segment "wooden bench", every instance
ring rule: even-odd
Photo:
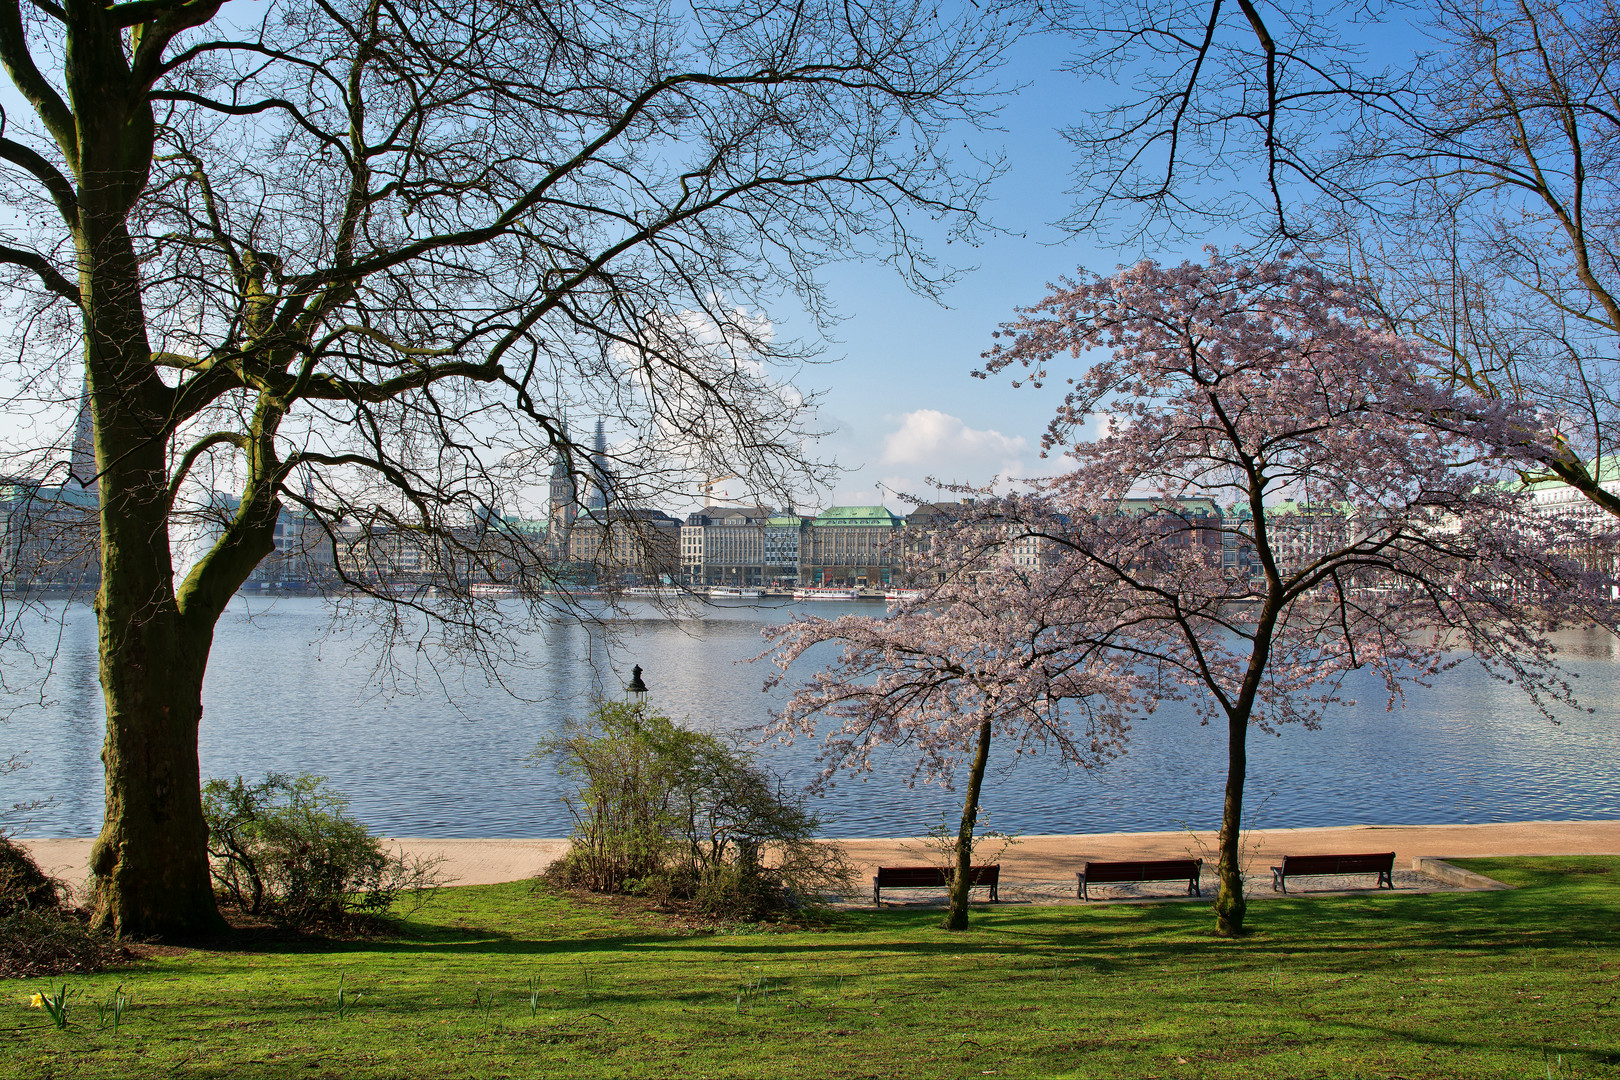
[[[1273,890],[1286,893],[1286,882],[1289,875],[1301,876],[1370,873],[1377,873],[1377,888],[1394,888],[1392,878],[1394,852],[1380,853],[1334,854],[1326,855],[1284,856],[1283,865],[1271,867],[1274,876]]]
[[[949,888],[955,871],[932,866],[918,866],[884,867],[880,866],[873,878],[873,896],[875,904],[880,903],[881,888]],[[969,887],[988,887],[990,902],[998,902],[999,864],[971,866]]]
[[[1116,861],[1085,862],[1083,871],[1078,873],[1077,897],[1089,901],[1088,886],[1094,884],[1187,880],[1189,895],[1201,896],[1199,881],[1202,859],[1169,859],[1164,860]]]

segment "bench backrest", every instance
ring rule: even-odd
[[[1387,872],[1392,869],[1395,852],[1326,855],[1284,856],[1282,872],[1286,875],[1300,875],[1369,872]]]
[[[1105,883],[1174,880],[1192,880],[1200,874],[1202,859],[1171,859],[1169,860],[1113,861],[1086,862],[1083,873],[1087,883]]]
[[[879,887],[897,888],[918,887],[942,887],[947,886],[954,872],[931,866],[880,867],[877,871],[875,884]],[[976,886],[996,885],[999,881],[999,864],[970,867],[970,884]]]

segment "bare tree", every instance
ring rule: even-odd
[[[806,477],[806,404],[786,379],[814,344],[777,335],[766,311],[789,296],[825,317],[813,271],[828,259],[887,257],[923,291],[943,278],[917,246],[912,221],[971,233],[988,167],[957,170],[938,141],[947,126],[980,120],[981,78],[1006,43],[996,12],[953,23],[910,1],[539,4],[513,0],[292,0],[225,10],[218,0],[0,3],[0,59],[31,114],[5,116],[0,148],[9,218],[0,258],[26,296],[15,312],[24,397],[82,358],[94,428],[101,573],[97,602],[106,715],[106,819],[93,853],[95,920],[124,935],[188,932],[216,926],[198,789],[200,690],[215,622],[235,591],[271,551],[284,506],[314,522],[352,587],[372,584],[343,568],[344,521],[458,565],[486,549],[466,532],[555,465],[578,491],[612,477],[612,504],[630,507],[706,475],[742,474],[761,492],[780,492]],[[501,623],[492,610],[422,608],[462,644],[485,642]],[[170,532],[189,514],[212,524],[211,542],[178,584]],[[608,414],[628,437],[601,462],[565,419]]]
[[[1390,195],[1345,218],[1345,264],[1374,287],[1388,325],[1422,338],[1434,350],[1440,375],[1491,397],[1532,403],[1557,423],[1563,441],[1542,465],[1609,514],[1620,514],[1620,497],[1601,484],[1614,478],[1620,380],[1620,237],[1615,216],[1620,207],[1620,15],[1610,3],[1551,4],[1538,0],[1496,5],[1439,4],[1433,11],[1437,56],[1423,67],[1410,108],[1385,117],[1341,157],[1344,169]]]
[[[1052,28],[1074,39],[1076,50],[1067,68],[1109,87],[1063,131],[1076,150],[1076,205],[1063,224],[1076,231],[1119,229],[1132,241],[1176,239],[1224,226],[1297,241],[1316,236],[1321,203],[1336,207],[1357,205],[1363,194],[1336,164],[1339,134],[1389,110],[1401,110],[1410,77],[1399,70],[1372,69],[1345,30],[1377,17],[1374,8],[1331,0],[1262,4],[1247,0],[1103,0],[1097,3],[1062,0],[1045,6]]]
[[[1554,420],[1563,439],[1525,475],[1562,479],[1609,514],[1620,513],[1620,497],[1601,485],[1614,479],[1616,370],[1613,362],[1620,332],[1620,255],[1614,223],[1620,180],[1620,14],[1609,0],[1451,0],[1388,11],[1417,45],[1404,61],[1382,68],[1367,62],[1357,37],[1377,33],[1380,9],[1311,1],[1260,6],[1241,0],[1155,5],[1114,1],[1095,8],[1079,5],[1056,8],[1056,23],[1077,35],[1076,70],[1124,80],[1131,89],[1107,107],[1080,118],[1068,134],[1080,153],[1078,205],[1067,224],[1076,229],[1100,229],[1123,213],[1134,236],[1175,236],[1234,225],[1261,249],[1300,244],[1333,273],[1362,280],[1379,296],[1371,316],[1432,346],[1437,377],[1500,400],[1531,405]]]

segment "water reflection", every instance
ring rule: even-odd
[[[653,704],[698,728],[743,733],[764,721],[786,691],[761,692],[765,667],[745,663],[762,649],[760,627],[793,613],[771,604],[701,609],[676,625],[633,610],[604,627],[562,622],[523,644],[531,666],[512,672],[510,695],[471,668],[430,664],[427,655],[403,655],[416,682],[386,694],[364,640],[329,634],[327,610],[319,600],[236,601],[219,625],[205,690],[201,751],[204,775],[258,775],[269,770],[320,772],[352,797],[351,809],[377,831],[395,836],[561,836],[568,826],[554,772],[527,761],[536,740],[587,709],[593,693],[621,694],[632,664],[643,666]],[[1248,823],[1257,827],[1620,818],[1620,727],[1613,722],[1620,669],[1613,640],[1598,633],[1571,633],[1558,638],[1582,697],[1597,713],[1566,713],[1550,724],[1515,690],[1465,665],[1386,712],[1383,692],[1371,681],[1349,688],[1364,704],[1330,711],[1321,730],[1252,736]],[[1224,776],[1223,731],[1198,725],[1185,709],[1167,707],[1137,723],[1125,756],[1102,769],[1067,770],[1049,756],[1014,756],[1006,745],[995,749],[984,799],[998,828],[1027,833],[1173,829],[1217,824]],[[95,629],[87,606],[68,609],[49,700],[21,710],[0,731],[7,748],[29,749],[29,769],[5,778],[0,805],[42,796],[55,802],[25,830],[37,836],[89,835],[100,825],[102,710],[96,676]],[[907,786],[913,761],[897,750],[878,760],[871,775],[841,778],[818,805],[830,835],[918,835],[958,802],[933,785]],[[817,772],[813,742],[763,751],[772,766],[799,784]]]

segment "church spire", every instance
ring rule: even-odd
[[[587,505],[589,509],[605,509],[613,498],[612,477],[607,465],[607,445],[604,420],[598,419],[595,428],[591,458],[591,486],[588,494]]]
[[[73,482],[83,489],[97,491],[99,486],[94,443],[94,418],[91,406],[91,396],[88,369],[86,369],[81,385],[81,392],[70,459],[70,473]]]

